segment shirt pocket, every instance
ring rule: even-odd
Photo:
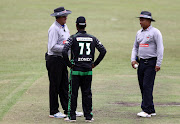
[[[143,41],[143,36],[142,35],[138,35],[137,38],[137,42],[140,43]]]

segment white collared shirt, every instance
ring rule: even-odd
[[[62,51],[64,47],[65,41],[70,37],[70,33],[68,28],[66,24],[65,23],[64,27],[60,25],[56,20],[51,26],[48,31],[48,55],[53,55],[62,56]]]
[[[154,57],[157,57],[157,61],[156,66],[158,66],[160,67],[162,62],[164,49],[162,35],[160,31],[158,29],[151,26],[150,26],[145,30],[141,29],[137,32],[136,37],[132,51],[131,58],[131,62],[136,60],[136,56],[139,56],[139,58],[146,59]]]

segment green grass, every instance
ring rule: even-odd
[[[113,0],[109,1],[105,0],[73,0],[56,0],[52,1],[46,0],[1,0],[0,5],[0,66],[0,123],[15,123],[19,124],[30,123],[64,123],[63,119],[54,119],[48,118],[49,111],[48,88],[49,83],[45,66],[44,54],[47,49],[47,32],[54,19],[50,15],[55,7],[64,6],[73,12],[68,18],[67,24],[72,34],[76,33],[75,23],[77,16],[85,16],[87,20],[87,32],[97,37],[107,49],[107,54],[101,64],[93,70],[93,82],[92,86],[93,96],[93,103],[95,123],[102,124],[130,124],[134,123],[151,124],[175,124],[180,123],[180,111],[179,106],[167,105],[170,104],[180,104],[180,68],[179,64],[180,58],[180,29],[179,18],[180,10],[180,0],[149,0]],[[130,56],[136,33],[140,28],[138,19],[136,18],[142,10],[148,10],[152,12],[152,15],[156,22],[151,24],[160,30],[163,36],[165,51],[161,70],[157,75],[154,90],[154,101],[156,106],[157,116],[149,119],[139,118],[135,114],[141,110],[140,107],[141,98],[137,80],[136,71],[130,66]],[[81,95],[79,95],[78,110],[82,112],[81,103]],[[76,123],[84,123],[84,118],[78,118]]]

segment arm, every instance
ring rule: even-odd
[[[49,49],[51,49],[51,51],[56,52],[62,53],[62,52],[64,45],[65,44],[60,44],[56,43],[58,42],[58,31],[55,29],[51,29],[53,30],[50,30],[48,34],[48,38],[49,42],[48,43]]]
[[[133,66],[136,64],[138,64],[136,60],[136,59],[138,52],[139,45],[137,41],[137,34],[135,40],[133,47],[131,57],[131,64],[134,69],[137,69]]]
[[[102,60],[104,57],[106,53],[106,49],[105,48],[98,39],[94,39],[96,40],[96,46],[95,46],[98,50],[100,53],[98,57],[95,61],[93,65],[92,64],[92,68],[93,68],[99,64]]]
[[[68,39],[66,42],[62,52],[63,56],[64,60],[65,58],[65,62],[66,62],[68,67],[72,68],[73,66],[73,64],[69,61],[68,52],[71,47],[73,43],[73,39],[72,36],[69,38]]]
[[[155,69],[157,71],[161,70],[160,69],[160,67],[162,62],[164,49],[162,35],[160,31],[158,29],[155,35],[155,40],[157,47],[157,61]]]

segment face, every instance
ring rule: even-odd
[[[140,18],[139,21],[140,19],[140,24],[143,29],[147,29],[151,24],[151,20],[150,19]]]
[[[64,25],[66,23],[67,17],[68,16],[62,16],[58,18],[57,21],[62,25]]]

